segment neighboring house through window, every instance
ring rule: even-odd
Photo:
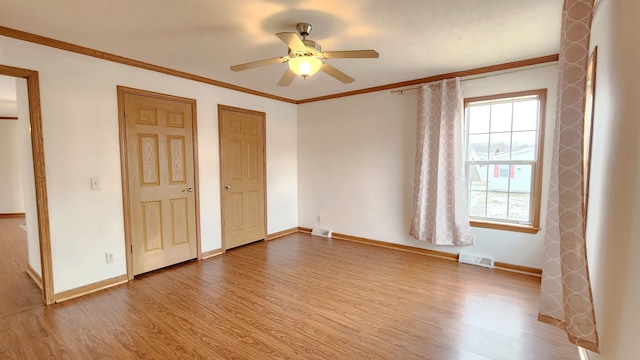
[[[465,99],[466,151],[466,169],[468,188],[468,210],[472,226],[493,228],[534,233],[539,231],[543,128],[546,99],[546,89]]]

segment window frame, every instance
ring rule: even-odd
[[[586,225],[588,210],[589,195],[591,168],[591,159],[593,143],[593,137],[595,97],[596,83],[597,53],[598,47],[596,46],[593,50],[589,58],[587,69],[587,75],[585,93],[586,99],[585,104],[585,108],[583,150],[583,174],[584,178],[583,193],[583,225],[586,229]]]
[[[464,98],[464,127],[465,131],[464,138],[464,154],[465,172],[468,168],[468,146],[469,138],[467,116],[468,104],[487,101],[505,100],[528,96],[535,96],[539,102],[539,112],[537,128],[536,151],[535,158],[532,162],[532,183],[530,202],[530,207],[532,224],[520,224],[515,222],[505,221],[501,221],[498,219],[470,217],[470,226],[476,227],[536,234],[540,229],[541,207],[542,179],[544,147],[544,131],[545,129],[547,89],[530,90],[497,94],[484,96]],[[467,193],[469,193],[469,185],[467,182]],[[509,133],[513,133],[513,129]]]

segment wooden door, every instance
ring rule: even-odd
[[[133,267],[133,274],[135,275],[192,259],[197,257],[197,242],[195,152],[195,101],[151,93],[119,88],[123,93],[119,94],[124,104],[124,120],[125,124],[128,201],[128,212],[132,259],[128,264]]]
[[[265,114],[258,112],[224,106],[219,105],[219,127],[221,154],[221,185],[223,241],[226,249],[232,248],[265,238],[266,230],[265,203]]]

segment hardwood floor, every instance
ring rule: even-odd
[[[19,359],[67,358],[72,359],[174,359],[409,359],[466,360],[489,359],[578,359],[577,350],[560,330],[536,321],[539,278],[481,268],[429,257],[344,241],[294,234],[269,242],[260,242],[230,250],[226,254],[199,262],[190,262],[137,277],[131,282],[77,299],[8,316],[0,320],[0,358]]]
[[[0,321],[7,315],[19,312],[39,306],[43,306],[43,297],[42,292],[29,276],[26,272],[28,266],[26,233],[19,225],[25,223],[24,217],[18,218],[0,218]]]

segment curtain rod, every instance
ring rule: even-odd
[[[534,69],[557,65],[557,61],[555,62],[547,63],[529,66],[515,69],[498,71],[484,74],[480,75],[475,75],[463,76],[460,81],[466,81],[479,79],[496,76],[498,75],[507,74],[524,71]],[[389,92],[402,94],[407,91],[414,91],[419,89],[422,84],[423,85],[432,84],[437,83],[443,80],[439,80],[421,84],[421,85],[412,87],[402,89],[392,90]],[[448,79],[442,79],[445,80],[450,80]]]

